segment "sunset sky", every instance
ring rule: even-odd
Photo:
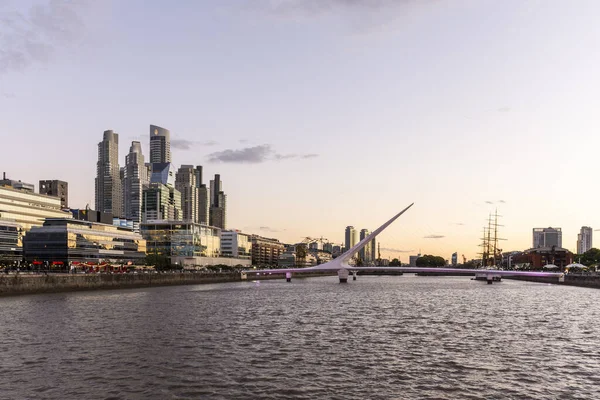
[[[352,0],[56,1],[0,0],[0,168],[11,178],[36,183],[41,179],[68,180],[71,207],[93,206],[98,142],[107,128],[119,132],[121,165],[133,139],[142,141],[146,158],[150,123],[170,129],[174,164],[204,165],[205,181],[220,172],[228,202],[228,227],[296,243],[306,236],[322,237],[341,244],[346,225],[374,229],[412,202],[416,205],[380,236],[383,256],[408,261],[409,254],[428,253],[450,258],[453,251],[475,258],[489,212],[499,211],[504,251],[531,248],[532,228],[554,226],[563,229],[563,246],[573,251],[581,225],[600,228],[598,169],[600,142],[600,1],[505,0]]]

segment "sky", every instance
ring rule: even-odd
[[[122,165],[132,140],[141,140],[146,158],[150,123],[171,131],[173,164],[203,165],[205,182],[219,172],[228,201],[228,227],[293,243],[309,235],[341,244],[346,225],[373,230],[410,203],[416,204],[379,237],[383,257],[407,259],[416,253],[475,258],[488,215],[498,210],[503,251],[531,248],[533,227],[561,227],[564,247],[574,251],[580,226],[599,228],[597,156],[600,143],[600,51],[600,1],[508,0],[282,0],[124,1],[0,0],[0,167],[10,178],[35,183],[44,178],[68,181],[70,207],[93,206],[98,143],[105,129],[119,133],[119,157]]]

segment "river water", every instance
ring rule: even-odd
[[[514,281],[490,285],[464,277],[418,277],[407,275],[398,277],[358,277],[358,281],[340,285],[335,277],[236,283],[10,297],[0,299],[0,399],[426,399],[600,399],[600,290]]]

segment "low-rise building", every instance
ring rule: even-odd
[[[246,259],[250,260],[251,258],[252,243],[250,234],[245,234],[238,230],[225,230],[221,232],[221,257],[228,257]]]
[[[0,265],[12,265],[20,263],[22,259],[22,230],[20,225],[6,221],[0,221]]]
[[[140,227],[141,234],[147,242],[147,251],[149,255],[165,256],[170,259],[171,264],[191,268],[209,265],[228,265],[232,266],[243,265],[250,265],[250,258],[221,257],[221,232],[219,228],[189,221],[155,220],[142,223]]]
[[[140,262],[146,257],[146,242],[140,235],[127,228],[111,225],[73,219],[59,218],[48,218],[42,226],[33,227],[24,238],[24,255],[26,262],[42,262],[57,265],[67,265],[74,262],[97,264],[103,263],[124,264],[130,262]]]
[[[257,235],[252,235],[252,265],[263,266],[278,266],[279,258],[286,248],[278,239],[267,238]]]
[[[573,253],[566,249],[556,246],[550,247],[541,247],[528,249],[521,253],[512,255],[511,260],[512,266],[517,269],[542,269],[545,265],[552,264],[557,266],[563,268],[569,264],[573,263]]]

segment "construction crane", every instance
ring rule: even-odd
[[[463,264],[463,265],[467,263],[467,262],[466,258],[464,254],[462,254]]]

